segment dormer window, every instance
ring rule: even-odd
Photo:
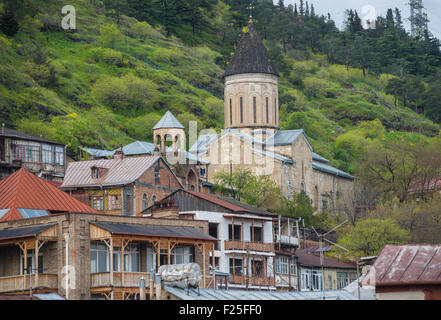
[[[92,179],[98,179],[99,177],[99,168],[95,167],[92,167]]]

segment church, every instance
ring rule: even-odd
[[[315,208],[321,211],[332,210],[338,195],[352,188],[355,177],[330,165],[328,160],[314,152],[314,147],[304,130],[279,130],[279,119],[278,72],[268,56],[267,51],[250,19],[247,32],[244,33],[224,74],[224,104],[225,126],[221,133],[200,134],[197,140],[190,148],[189,153],[196,158],[208,163],[206,175],[207,182],[214,183],[216,174],[223,171],[232,172],[240,168],[249,169],[256,175],[269,175],[282,189],[284,195],[289,198],[294,194],[304,190],[312,200]]]

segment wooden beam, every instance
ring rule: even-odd
[[[205,258],[206,258],[205,253],[206,252],[205,249],[205,242],[202,247],[203,250],[202,255],[203,274],[203,287],[206,288],[206,275]]]
[[[171,263],[171,249],[170,240],[168,240],[167,245],[167,262],[169,266]]]

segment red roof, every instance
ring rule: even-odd
[[[311,252],[307,249],[296,250],[296,254],[298,261],[298,263],[303,266],[312,267],[320,267],[321,265],[320,260],[320,256],[315,254],[309,253]],[[328,257],[324,254],[324,267],[327,268],[356,269],[356,264],[349,262],[345,262],[334,258]]]
[[[375,286],[407,285],[441,284],[441,244],[437,245],[386,245],[377,258],[370,272],[369,278],[375,278]]]
[[[89,206],[72,197],[68,194],[62,191],[47,181],[40,178],[23,168],[22,168],[0,181],[0,210],[5,209],[9,209],[6,214],[0,217],[0,221],[24,219],[17,209],[34,209],[47,210],[50,212],[70,212],[93,213],[100,213]]]

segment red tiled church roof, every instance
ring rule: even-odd
[[[100,213],[89,206],[83,203],[62,191],[49,182],[40,178],[23,168],[22,168],[0,181],[0,210],[5,209],[9,209],[6,214],[0,217],[0,221],[23,219],[23,217],[17,209],[35,209],[46,210],[50,212],[70,212],[93,213]]]

